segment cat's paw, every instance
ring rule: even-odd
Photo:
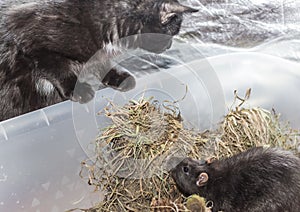
[[[115,69],[116,68],[114,68],[110,70],[110,71],[105,77],[102,81],[103,85],[108,86],[106,87],[111,87],[115,89],[120,91],[125,92],[134,88],[136,84],[136,81],[134,77],[129,72]]]
[[[89,84],[85,82],[77,82],[75,88],[75,89],[72,93],[70,100],[73,101],[81,103],[81,104],[86,103],[92,100],[95,94],[95,92],[90,84]]]

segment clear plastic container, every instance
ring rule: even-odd
[[[177,104],[187,125],[203,130],[215,128],[232,104],[233,100],[233,91],[237,90],[242,96],[248,88],[252,88],[252,94],[247,106],[259,106],[268,109],[274,108],[277,112],[282,114],[283,120],[290,121],[293,127],[300,129],[300,101],[298,94],[300,87],[300,65],[276,57],[253,53],[234,53],[205,59],[195,60],[153,73],[138,79],[136,88],[126,93],[121,93],[111,89],[105,89],[98,91],[94,100],[87,104],[82,105],[68,101],[15,118],[0,123],[0,211],[62,211],[74,208],[87,208],[101,199],[101,192],[93,192],[93,187],[87,185],[87,181],[79,177],[80,166],[81,161],[89,157],[91,153],[88,147],[98,134],[98,130],[108,124],[109,120],[102,116],[95,114],[108,104],[106,98],[110,98],[117,104],[123,104],[132,98],[137,98],[142,95],[147,96],[153,96],[159,100],[178,100],[187,95],[184,99]]]

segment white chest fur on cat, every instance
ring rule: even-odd
[[[53,84],[49,81],[45,79],[38,79],[35,85],[37,90],[41,95],[45,95],[45,96],[49,95],[53,93],[55,88],[54,88]]]

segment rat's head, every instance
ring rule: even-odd
[[[208,164],[189,158],[186,158],[180,162],[177,166],[172,169],[171,169],[170,173],[176,184],[178,189],[183,195],[188,196],[190,195],[199,193],[202,187],[206,185],[209,179],[208,172],[207,174],[208,168]]]
[[[183,19],[184,14],[193,12],[197,12],[198,10],[182,5],[176,0],[145,0],[140,9],[143,10],[144,15],[143,26],[141,33],[144,34],[141,38],[141,42],[140,47],[146,50],[153,52],[159,53],[171,47],[172,41],[173,36],[179,33]]]

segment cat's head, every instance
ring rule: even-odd
[[[193,12],[197,12],[198,10],[181,4],[176,0],[145,0],[144,4],[139,7],[144,11],[144,26],[142,32],[145,33],[160,33],[170,35],[172,36],[178,34],[183,20],[183,14]],[[146,7],[142,9],[141,7]]]
[[[181,4],[176,0],[142,0],[144,3],[139,6],[139,9],[143,11],[143,27],[141,31],[142,34],[146,34],[142,37],[141,44],[141,48],[154,52],[161,52],[167,49],[171,46],[172,42],[172,36],[173,36],[179,33],[183,19],[184,14],[193,12],[197,12],[198,10]]]

